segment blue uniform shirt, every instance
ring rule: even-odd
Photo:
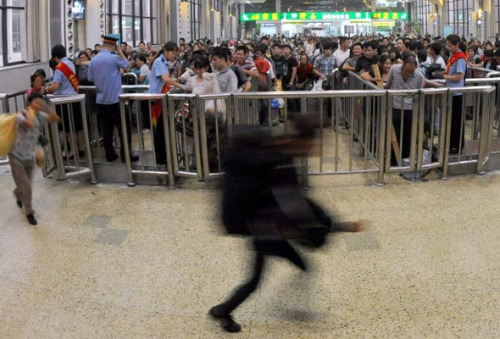
[[[56,69],[54,73],[53,82],[55,83],[59,83],[60,85],[59,89],[55,92],[54,93],[54,94],[59,95],[73,95],[77,94],[75,90],[72,85],[68,79],[61,71]],[[66,57],[65,57],[60,61],[62,62],[69,66],[69,67],[73,72],[76,75],[75,67],[73,63]]]
[[[163,87],[164,83],[161,77],[164,74],[168,76],[169,74],[169,70],[167,61],[164,56],[165,55],[161,55],[155,59],[151,72],[149,83],[149,93],[156,94],[160,94]]]
[[[102,49],[91,61],[89,67],[87,76],[88,80],[92,81],[95,83],[97,95],[96,103],[107,105],[114,104],[119,102],[119,96],[122,92],[122,85],[120,68],[126,68],[128,64],[127,60],[122,58],[116,54],[112,54],[109,50]]]
[[[465,59],[461,58],[455,62],[450,68],[448,75],[455,75],[459,73],[465,75],[466,72],[466,64]],[[446,83],[447,87],[453,88],[460,87],[465,87],[465,76],[464,76],[461,81],[457,82],[453,82],[449,80],[446,81]],[[454,96],[458,95],[462,95],[463,94],[458,92],[453,94]]]

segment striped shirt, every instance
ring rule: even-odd
[[[402,74],[402,65],[398,64],[391,67],[388,78],[387,84],[387,88],[397,90],[408,90],[419,89],[423,88],[424,82],[424,77],[420,71],[415,70],[408,80],[404,81]],[[404,107],[402,107],[403,96],[393,96],[393,107],[398,109],[411,110],[413,101],[411,96],[404,97]]]
[[[332,54],[332,56],[328,58],[323,54],[323,55],[318,56],[315,60],[314,64],[314,68],[318,70],[321,73],[326,76],[330,75],[333,71],[336,65],[336,61]]]

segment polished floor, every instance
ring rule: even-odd
[[[34,203],[39,225],[29,226],[12,197],[13,184],[9,166],[0,166],[0,338],[391,338],[500,338],[500,245],[500,173],[454,177],[442,181],[432,174],[426,182],[411,183],[396,176],[387,176],[387,185],[379,187],[372,176],[313,177],[308,194],[344,219],[367,219],[370,226],[365,233],[336,235],[325,248],[315,252],[303,251],[310,264],[310,274],[301,273],[285,262],[277,259],[271,262],[260,290],[234,314],[243,327],[240,334],[227,335],[205,315],[208,309],[222,300],[249,272],[252,253],[245,239],[223,236],[220,229],[217,184],[185,183],[181,189],[170,190],[159,186],[92,185],[82,181],[56,181],[36,173]]]

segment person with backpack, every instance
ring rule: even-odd
[[[298,181],[293,158],[307,156],[313,144],[315,118],[308,114],[299,116],[293,124],[297,132],[293,135],[274,137],[267,130],[252,126],[235,126],[227,155],[227,163],[222,204],[222,221],[227,233],[245,235],[252,238],[255,259],[251,277],[234,291],[228,299],[209,310],[209,315],[220,324],[226,332],[241,332],[241,326],[233,319],[232,312],[248,298],[258,287],[268,261],[270,257],[282,257],[302,271],[307,271],[308,265],[292,242],[293,241],[311,248],[319,248],[325,244],[329,233],[338,231],[357,232],[362,230],[364,224],[359,221],[342,223],[332,220],[320,206],[304,196]]]

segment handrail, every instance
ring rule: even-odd
[[[472,86],[468,87],[458,87],[448,88],[451,93],[457,93],[455,92],[462,93],[468,93],[472,92],[481,91],[486,92],[492,88],[494,88],[494,86]]]
[[[77,102],[80,102],[85,99],[85,94],[77,94],[73,95],[49,95],[47,96],[50,101],[54,104],[65,104]]]
[[[365,84],[366,86],[370,87],[375,90],[380,90],[380,88],[375,84],[362,78],[361,76],[356,73],[352,71],[348,71],[348,74],[353,77]]]
[[[120,99],[139,100],[160,100],[164,98],[165,94],[161,94],[141,93],[123,93],[125,94],[120,94],[119,97]]]
[[[490,72],[496,72],[495,70],[487,69],[488,68],[476,67],[467,67],[468,70],[477,71]]]
[[[384,95],[387,91],[378,89],[373,91],[357,90],[339,90],[321,91],[317,91],[307,92],[307,98],[316,98],[355,97],[361,95],[359,94],[370,96],[380,96]],[[231,94],[235,97],[245,99],[270,99],[279,97],[280,98],[304,98],[305,96],[303,91],[292,91],[288,92],[251,92],[237,93]]]
[[[0,93],[0,100],[10,97],[12,97],[24,94],[26,93],[26,90],[21,90],[17,91],[8,93]]]
[[[480,84],[485,83],[487,84],[500,82],[500,77],[498,78],[466,78],[465,82],[466,86],[468,84]],[[500,75],[500,72],[499,73]]]

